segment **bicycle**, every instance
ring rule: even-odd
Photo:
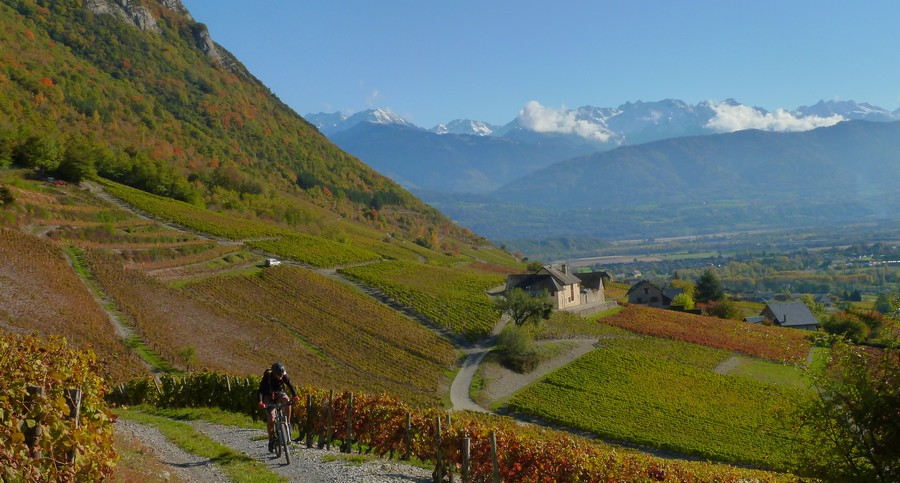
[[[265,409],[275,409],[274,431],[275,433],[275,459],[280,457],[283,450],[287,465],[291,463],[290,453],[289,449],[290,443],[290,427],[287,421],[283,408],[289,404],[278,403],[265,405]]]

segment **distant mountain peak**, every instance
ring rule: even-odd
[[[378,108],[358,112],[348,116],[340,112],[330,113],[321,112],[316,114],[311,113],[304,116],[307,120],[318,128],[320,132],[328,136],[351,128],[363,122],[375,124],[390,125],[398,125],[415,129],[420,129],[412,123],[388,109],[382,109]]]
[[[437,134],[456,134],[482,136],[490,136],[496,131],[497,127],[485,122],[466,119],[457,119],[446,124],[441,123],[430,130]]]

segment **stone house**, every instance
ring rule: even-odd
[[[567,265],[545,265],[535,273],[527,274],[516,274],[507,276],[506,291],[517,288],[522,289],[533,297],[546,293],[554,309],[560,310],[577,308],[584,305],[605,302],[605,293],[602,279],[605,272],[571,273]]]

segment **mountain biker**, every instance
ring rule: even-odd
[[[267,405],[272,405],[278,403],[287,405],[284,409],[288,424],[288,432],[291,428],[291,401],[295,402],[299,401],[299,397],[286,372],[285,366],[280,362],[275,362],[271,367],[265,371],[260,382],[258,393],[259,400],[258,404],[260,408],[265,409]],[[267,411],[267,429],[269,437],[268,451],[273,451],[275,443],[274,432],[275,407],[270,407]],[[289,399],[286,393],[285,386],[289,389],[292,395],[292,399]]]

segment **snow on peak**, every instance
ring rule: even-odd
[[[456,134],[482,136],[491,136],[497,128],[485,122],[466,119],[457,119],[446,124],[441,123],[434,127],[431,131],[437,134]]]

